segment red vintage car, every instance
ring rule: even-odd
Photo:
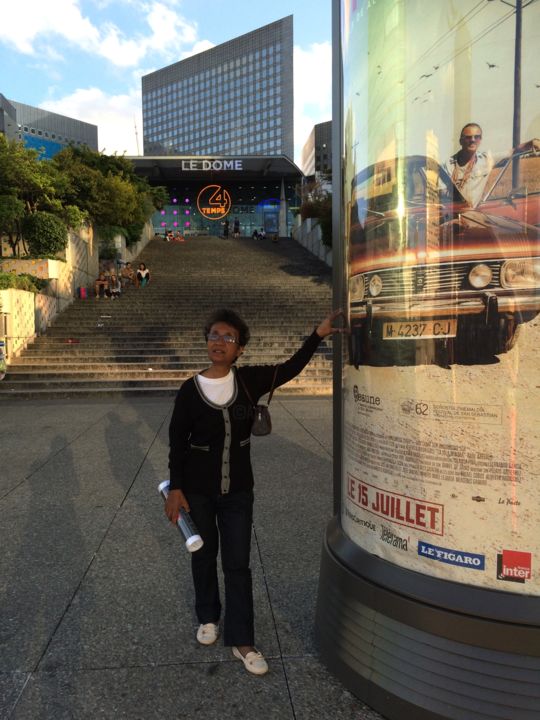
[[[518,153],[497,163],[491,172],[487,182],[485,197],[478,209],[485,213],[498,215],[540,227],[540,152],[529,151]]]
[[[480,207],[471,209],[438,162],[423,156],[410,156],[377,163],[358,174],[353,183],[349,216],[349,300],[351,335],[350,359],[352,364],[393,365],[435,363],[447,366],[453,362],[484,363],[512,347],[519,325],[532,319],[540,310],[540,229],[532,223],[503,215],[505,204],[488,195]],[[520,207],[533,220],[533,211],[528,201]]]

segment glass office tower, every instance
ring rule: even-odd
[[[143,77],[142,86],[144,155],[190,155],[194,156],[217,155],[247,155],[270,156],[283,155],[293,159],[293,16],[289,16]]]
[[[301,162],[301,169],[306,177],[311,177],[317,174],[321,174],[331,175],[332,171],[332,149],[331,145],[332,129],[332,120],[314,125],[310,134],[302,149]]]

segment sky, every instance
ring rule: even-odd
[[[0,91],[6,98],[49,110],[98,125],[99,149],[108,154],[142,154],[141,76],[291,14],[294,18],[294,88],[295,162],[300,163],[301,150],[314,124],[331,120],[331,0],[273,0],[267,3],[254,0],[106,0],[28,0],[21,3],[4,0],[0,3]]]

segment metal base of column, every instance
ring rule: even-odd
[[[360,550],[343,532],[335,518],[329,525],[322,554],[316,621],[316,634],[323,661],[350,691],[390,720],[540,720],[540,598],[487,590],[441,580],[403,569]]]

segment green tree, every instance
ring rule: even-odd
[[[129,243],[137,241],[146,222],[154,211],[166,202],[165,188],[151,188],[145,179],[137,176],[131,162],[122,156],[108,156],[83,147],[70,146],[59,153],[51,160],[39,160],[37,151],[26,148],[19,141],[9,141],[0,134],[0,232],[6,236],[15,255],[19,255],[21,245],[26,252],[24,227],[32,234],[33,222],[26,223],[27,217],[42,211],[59,219],[64,226],[76,228],[87,220],[102,228],[119,227]],[[46,221],[48,232],[54,234],[53,225],[59,230],[60,224]],[[56,245],[49,236],[46,243],[49,248]],[[33,248],[37,247],[33,236]]]
[[[46,161],[39,161],[37,151],[26,148],[18,140],[8,141],[4,136],[0,135],[0,187],[9,189],[9,193],[24,201],[28,212],[34,212],[51,203],[57,195],[57,185],[59,178],[53,167]]]
[[[21,246],[27,252],[23,230],[23,221],[29,216],[38,212],[44,211],[56,216],[71,227],[78,227],[85,218],[84,213],[74,204],[63,203],[61,197],[69,185],[69,179],[62,175],[56,166],[46,160],[40,160],[37,151],[26,148],[18,141],[8,141],[4,136],[0,136],[0,188],[4,188],[8,191],[0,196],[0,232],[6,236],[15,256],[20,254]]]
[[[34,213],[28,214],[24,217],[22,228],[23,234],[27,242],[32,255],[50,256],[54,256],[65,249],[68,241],[68,233],[66,225],[59,217],[47,212],[38,211]]]
[[[5,236],[8,240],[10,246],[14,255],[18,255],[18,246],[22,236],[22,223],[25,213],[25,203],[14,195],[0,195],[0,236]]]
[[[167,198],[165,188],[151,188],[145,179],[137,176],[132,163],[123,156],[107,155],[93,151],[85,147],[68,147],[54,157],[53,162],[67,180],[63,197],[65,203],[75,204],[88,214],[91,221],[103,231],[109,228],[120,228],[129,243],[138,240],[145,223],[156,209],[163,206]]]

